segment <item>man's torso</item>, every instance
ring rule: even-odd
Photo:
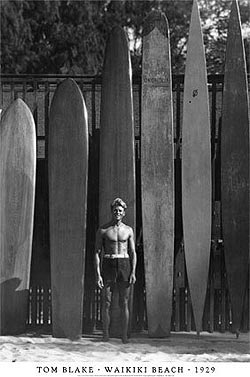
[[[103,248],[104,252],[104,256],[119,257],[129,258],[128,249],[128,242],[130,235],[130,227],[129,227],[123,223],[118,226],[114,225],[111,225],[106,228],[101,229],[102,237]]]

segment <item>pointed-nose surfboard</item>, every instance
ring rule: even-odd
[[[82,329],[85,259],[86,223],[87,189],[88,155],[88,133],[87,112],[83,96],[75,80],[67,79],[58,86],[54,94],[50,109],[49,128],[48,160],[49,178],[49,210],[51,273],[52,295],[52,320],[53,336],[74,339],[79,338],[82,333]]]
[[[225,65],[222,118],[221,143],[221,167],[222,185],[221,189],[222,207],[222,222],[225,262],[232,309],[233,330],[238,334],[240,329],[241,319],[248,276],[249,248],[250,233],[249,220],[249,124],[248,92],[246,66],[246,61],[242,36],[239,10],[237,2],[233,0],[228,29]]]
[[[141,170],[142,192],[142,215],[146,290],[146,299],[149,337],[164,337],[170,335],[171,325],[173,278],[174,248],[174,167],[172,89],[169,31],[167,19],[161,12],[153,11],[149,15],[144,24],[143,41],[142,76],[142,114],[141,137]]]
[[[15,335],[25,332],[26,321],[28,314],[28,300],[32,244],[34,210],[35,188],[36,154],[36,136],[34,119],[29,108],[21,99],[16,99],[2,115],[0,130],[1,137],[0,146],[0,224],[1,238],[0,243],[1,247],[0,252],[0,294],[1,298],[0,315],[0,335]]]
[[[135,231],[135,158],[134,135],[133,103],[132,96],[132,74],[129,49],[126,35],[123,29],[119,27],[114,27],[111,32],[106,46],[103,70],[101,101],[100,126],[100,164],[99,187],[99,222],[100,226],[109,222],[111,218],[110,204],[117,197],[123,198],[127,205],[126,216],[123,221]],[[110,334],[114,336],[119,336],[121,328],[120,321],[120,313],[117,297],[114,297],[114,304],[111,314],[111,323]],[[132,316],[132,286],[130,300],[130,320]]]
[[[204,47],[199,12],[196,0],[194,0],[191,18],[187,51],[184,86],[183,113],[182,146],[182,201],[184,244],[188,280],[196,328],[198,335],[202,329],[202,320],[207,287],[207,283],[209,267],[211,238],[211,208],[212,202],[211,161],[210,126],[209,105],[207,82],[207,76]]]

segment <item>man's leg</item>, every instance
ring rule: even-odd
[[[128,282],[120,282],[118,283],[119,295],[119,304],[121,312],[122,330],[122,342],[124,343],[128,343],[128,333],[129,315],[129,311],[128,304],[130,288]]]
[[[111,285],[106,285],[106,283],[104,287],[102,290],[102,312],[103,332],[103,339],[104,341],[108,341],[109,340],[109,336],[110,316],[110,309],[111,305],[112,293]]]

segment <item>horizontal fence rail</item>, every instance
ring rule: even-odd
[[[35,120],[37,135],[37,171],[35,212],[32,259],[27,328],[51,332],[52,316],[50,271],[48,187],[48,142],[49,108],[53,95],[58,84],[69,76],[63,75],[1,75],[0,108],[5,110],[12,101],[17,98],[22,98],[30,108]],[[223,75],[209,75],[208,80],[211,126],[212,178],[213,213],[210,266],[205,306],[203,318],[203,330],[211,332],[216,331],[224,332],[232,329],[232,316],[227,284],[227,278],[224,260],[223,239],[221,226],[220,157],[220,136],[223,82]],[[83,333],[90,333],[101,330],[102,326],[100,291],[95,285],[93,258],[94,254],[95,233],[98,227],[99,141],[100,110],[101,96],[101,77],[91,76],[70,76],[77,82],[84,96],[88,112],[89,142],[89,169],[87,225],[85,288],[83,318]],[[192,308],[185,266],[185,254],[183,242],[181,202],[181,161],[183,90],[184,75],[175,75],[173,79],[174,142],[175,158],[175,256],[172,325],[172,331],[188,331],[195,330]],[[134,290],[133,331],[147,330],[144,270],[143,247],[141,228],[140,154],[141,112],[141,77],[133,77],[133,90],[135,133],[137,193],[137,202],[136,206],[137,216],[136,243],[137,259],[137,280]],[[246,288],[244,309],[242,319],[241,331],[249,331],[249,283]]]

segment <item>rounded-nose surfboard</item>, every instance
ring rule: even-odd
[[[135,159],[134,136],[133,102],[132,97],[132,74],[129,49],[126,35],[123,29],[117,26],[112,29],[106,46],[103,70],[101,100],[100,127],[100,164],[99,187],[99,224],[102,225],[109,222],[111,218],[110,204],[117,197],[123,198],[127,205],[126,215],[124,222],[135,230]],[[117,297],[114,297],[114,304],[111,315],[111,325],[110,334],[114,336],[120,336],[120,314]],[[132,295],[133,287],[131,287],[130,304],[130,320],[132,316],[131,310],[132,306]]]
[[[16,99],[2,115],[0,130],[1,137],[0,146],[0,222],[1,238],[0,243],[1,247],[0,254],[0,294],[1,298],[0,315],[0,334],[3,335],[17,334],[25,332],[26,321],[28,313],[28,300],[32,245],[34,211],[35,189],[36,155],[36,135],[34,119],[29,108],[21,99]]]
[[[58,86],[54,94],[50,109],[49,128],[48,160],[49,178],[49,205],[51,276],[52,292],[52,325],[54,337],[65,337],[71,339],[75,339],[81,336],[82,332],[84,274],[85,268],[86,215],[88,159],[88,133],[87,112],[83,96],[75,80],[67,79]]]
[[[173,280],[174,246],[174,167],[172,89],[169,30],[166,17],[160,11],[152,11],[145,21],[143,36],[142,81],[142,115],[141,138],[141,170],[142,192],[142,216],[145,270],[146,298],[149,337],[163,337],[170,335],[171,325]]]
[[[211,236],[212,189],[211,174],[211,155],[210,132],[209,101],[208,95],[206,63],[200,19],[198,7],[196,0],[194,0],[191,18],[187,51],[184,86],[183,113],[182,146],[182,201],[184,244],[188,280],[197,334],[202,330],[202,320],[206,295],[210,256]]]
[[[247,286],[249,254],[249,241],[250,237],[249,218],[249,129],[249,108],[245,52],[242,37],[240,17],[237,1],[233,1],[231,11],[228,30],[225,65],[222,116],[221,143],[221,176],[222,224],[226,270],[232,308],[233,330],[238,334],[240,326],[245,294]]]

